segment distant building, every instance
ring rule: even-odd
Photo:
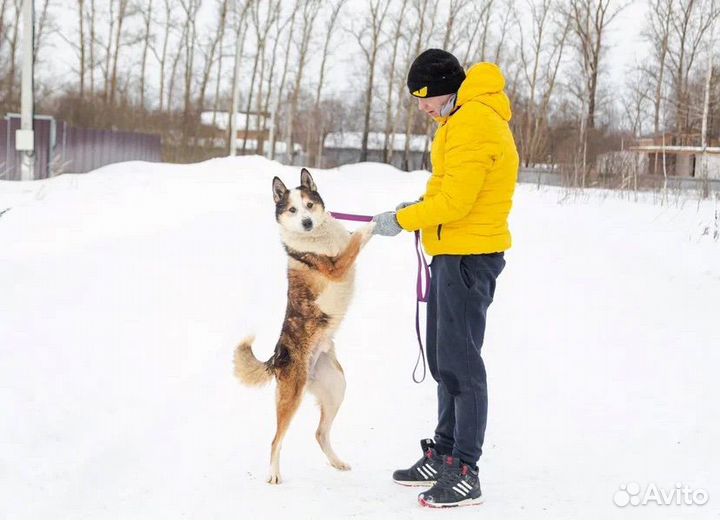
[[[271,120],[269,114],[259,112],[235,113],[237,129],[236,142],[238,153],[242,153],[244,142],[245,144],[245,154],[270,155],[270,130]],[[230,118],[228,112],[222,111],[205,111],[200,114],[201,124],[213,130],[211,138],[198,140],[198,142],[211,144],[216,147],[225,147]],[[276,140],[275,147],[276,157],[284,155],[286,151],[286,144],[284,140]],[[300,153],[302,149],[301,144],[293,143],[294,154]],[[245,132],[247,124],[247,140],[245,140]]]
[[[326,136],[323,148],[323,166],[332,167],[351,163],[355,163],[359,161],[362,142],[362,132],[333,132]],[[411,170],[428,169],[429,153],[431,138],[425,135],[411,135],[409,143],[409,158],[407,168]],[[367,161],[376,162],[384,162],[385,134],[381,132],[370,132],[368,136],[368,148]],[[390,148],[392,151],[390,163],[399,168],[404,168],[403,159],[405,147],[405,134],[397,134],[393,137]]]
[[[665,171],[668,176],[720,179],[720,147],[708,147],[704,149],[698,146],[664,146],[660,144],[643,144],[629,148],[629,150],[643,156],[642,163],[646,166],[642,174],[665,176]]]
[[[248,124],[248,138],[256,138],[260,135],[267,137],[269,130],[270,119],[269,114],[256,112],[238,113],[235,116],[239,137],[244,133],[246,124]],[[229,127],[229,113],[224,111],[203,111],[200,116],[201,122],[203,125],[226,131]]]

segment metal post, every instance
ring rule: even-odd
[[[241,39],[242,27],[239,25],[237,33],[232,91],[232,105],[229,122],[230,132],[229,152],[230,156],[236,156],[237,140],[237,115],[239,104],[240,66],[242,57],[241,52],[242,43]],[[238,19],[238,24],[242,24],[242,19]],[[242,37],[246,36],[242,33]]]
[[[21,106],[21,129],[16,132],[16,149],[22,153],[21,164],[21,180],[32,180],[34,176],[34,157],[33,153],[34,145],[33,122],[33,54],[34,34],[33,11],[33,0],[24,0],[22,15],[23,19],[23,34],[22,51],[23,61],[22,65]]]
[[[271,108],[270,115],[270,126],[268,142],[267,149],[264,155],[269,159],[273,160],[274,158],[275,129],[276,120],[275,117],[275,110]]]

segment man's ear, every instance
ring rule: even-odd
[[[317,192],[317,187],[310,173],[306,168],[302,168],[301,173],[301,185],[307,188],[311,191]]]
[[[284,196],[288,190],[282,181],[278,177],[274,177],[272,185],[274,202],[277,204]]]

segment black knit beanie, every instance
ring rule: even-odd
[[[428,49],[419,55],[412,64],[408,73],[407,84],[410,92],[413,96],[424,98],[456,93],[465,77],[465,72],[456,57],[447,51],[436,49]]]

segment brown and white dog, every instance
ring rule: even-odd
[[[355,269],[354,264],[361,249],[372,236],[373,222],[351,234],[326,211],[323,201],[309,172],[303,168],[301,172],[301,186],[289,191],[279,178],[274,177],[272,187],[281,238],[288,256],[288,301],[282,330],[273,355],[267,362],[258,361],[251,350],[253,338],[244,339],[236,349],[234,358],[235,374],[245,385],[260,385],[268,382],[274,377],[277,382],[276,394],[277,430],[271,446],[271,462],[268,483],[280,484],[279,457],[282,441],[306,390],[317,396],[321,413],[316,439],[332,466],[343,471],[351,468],[334,453],[329,437],[331,426],[344,397],[346,383],[342,368],[336,358],[333,336],[345,316],[353,291]]]

